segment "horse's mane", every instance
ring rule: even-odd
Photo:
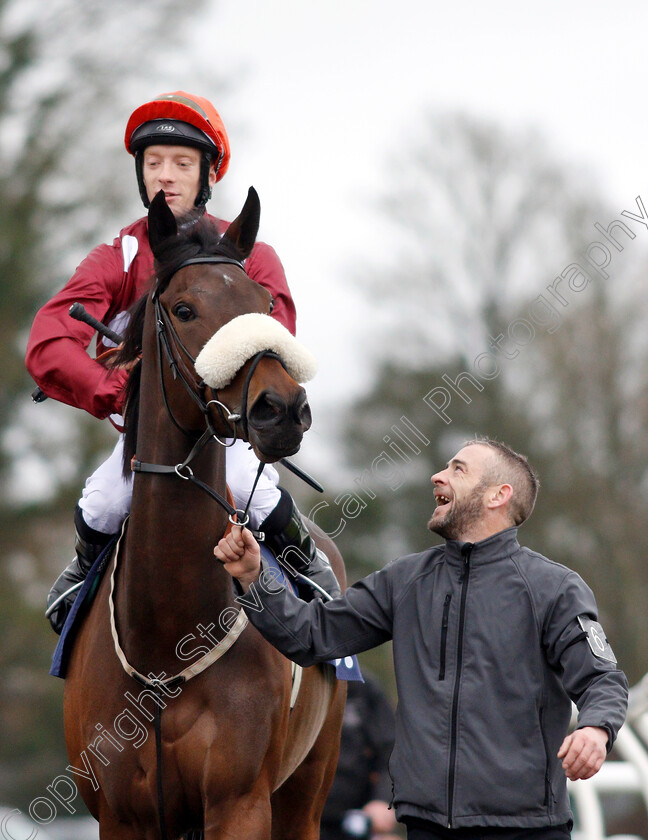
[[[160,295],[165,291],[174,275],[186,260],[201,256],[224,256],[242,261],[244,257],[232,240],[220,234],[216,225],[211,219],[191,213],[178,221],[178,233],[157,246],[154,266],[155,272],[152,288]],[[127,477],[131,471],[131,461],[136,451],[140,401],[141,359],[145,314],[148,292],[129,308],[130,319],[124,335],[124,341],[111,360],[111,367],[127,365],[132,366],[125,390],[123,475]]]

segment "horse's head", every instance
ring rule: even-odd
[[[160,369],[168,412],[178,426],[192,433],[205,429],[205,415],[219,436],[247,438],[260,461],[271,462],[295,453],[312,421],[305,390],[298,384],[314,375],[315,360],[283,326],[270,316],[272,301],[269,291],[248,277],[241,263],[251,252],[258,229],[260,209],[257,193],[251,188],[242,211],[221,238],[208,220],[192,220],[178,225],[161,191],[151,203],[149,214],[149,238],[156,261],[157,282],[150,299],[155,316]]]

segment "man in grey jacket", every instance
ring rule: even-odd
[[[551,840],[568,837],[573,823],[565,780],[587,779],[598,772],[625,718],[628,685],[599,623],[596,602],[591,590],[576,573],[518,544],[517,529],[533,511],[539,482],[527,460],[504,444],[486,438],[468,442],[432,480],[437,506],[427,527],[445,539],[445,545],[396,560],[352,586],[340,599],[305,603],[279,584],[271,570],[262,567],[258,547],[249,531],[236,528],[215,547],[215,554],[237,581],[239,600],[253,623],[284,655],[304,666],[363,651],[392,639],[398,696],[395,746],[390,763],[397,819],[407,824],[409,840],[433,838],[539,838]],[[568,735],[572,700],[579,710],[577,728]]]

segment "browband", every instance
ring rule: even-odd
[[[243,263],[236,259],[224,256],[213,255],[211,256],[200,256],[187,259],[180,264],[176,270],[176,272],[185,267],[195,264],[217,264],[222,263],[235,265],[245,271]]]
[[[168,282],[180,270],[185,267],[195,264],[231,264],[236,266],[245,272],[244,264],[240,261],[226,256],[215,255],[209,256],[199,256],[187,259],[180,264],[173,272]],[[158,283],[153,291],[152,296],[153,301],[159,299],[160,292]]]

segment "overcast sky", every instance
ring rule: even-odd
[[[645,190],[648,137],[645,109],[648,74],[648,2],[632,0],[619,4],[574,0],[451,2],[432,0],[329,0],[323,3],[288,0],[220,0],[209,36],[214,59],[225,77],[237,79],[236,94],[220,103],[234,151],[226,193],[240,205],[250,183],[258,189],[262,204],[261,237],[277,248],[299,309],[299,335],[319,357],[320,373],[309,389],[314,408],[348,398],[365,372],[352,339],[363,314],[362,302],[345,287],[344,280],[387,247],[372,207],[383,188],[389,159],[408,152],[424,111],[460,110],[515,128],[538,127],[557,158],[592,170],[592,180],[609,202],[610,220]]]

